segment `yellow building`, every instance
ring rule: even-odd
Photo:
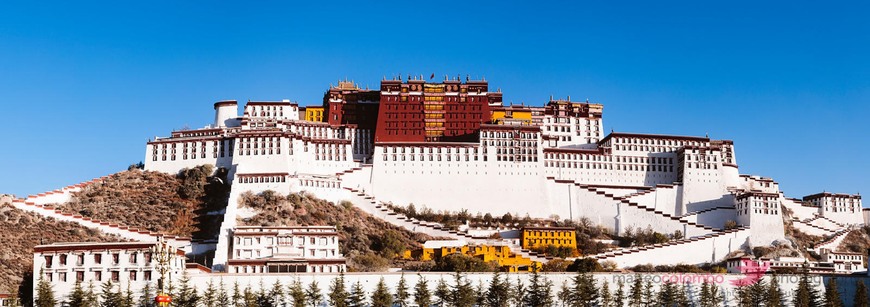
[[[513,253],[508,246],[498,245],[493,246],[487,245],[468,245],[463,241],[446,241],[427,241],[422,248],[414,251],[406,251],[404,255],[404,259],[414,259],[422,261],[435,261],[441,258],[454,254],[461,254],[477,258],[485,262],[496,262],[501,269],[507,272],[532,271],[533,267],[541,268],[541,264],[532,260]]]
[[[324,107],[320,106],[307,106],[306,108],[305,106],[305,111],[304,120],[308,121],[319,122],[323,122],[324,118]]]
[[[569,227],[523,227],[521,235],[522,249],[532,249],[545,248],[549,246],[562,247],[567,247],[576,248],[576,229]]]
[[[491,122],[498,124],[532,124],[532,107],[521,105],[510,105],[508,106],[492,107],[491,118]]]

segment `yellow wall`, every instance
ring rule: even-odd
[[[524,228],[522,232],[522,247],[525,249],[531,249],[547,247],[547,246],[566,247],[576,248],[576,232],[572,229],[560,229],[556,228],[552,229],[542,228]]]
[[[305,116],[304,120],[309,121],[319,122],[323,122],[324,108],[322,107],[314,107],[310,106],[305,108]]]

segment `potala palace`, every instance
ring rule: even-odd
[[[659,258],[663,261],[690,263],[721,261],[732,251],[751,246],[766,246],[784,238],[783,210],[787,210],[799,231],[819,235],[842,234],[849,226],[864,223],[860,195],[821,193],[798,199],[786,197],[773,179],[740,174],[734,142],[704,137],[613,132],[605,134],[602,104],[551,98],[544,106],[503,105],[501,91],[490,91],[487,81],[445,77],[442,83],[429,83],[421,77],[383,79],[379,90],[361,89],[352,82],[340,82],[326,91],[322,106],[301,106],[289,101],[248,101],[239,116],[237,101],[215,102],[215,123],[201,129],[175,131],[168,137],[157,137],[146,144],[145,169],[173,173],[205,163],[228,169],[232,190],[213,264],[220,270],[226,263],[236,217],[245,215],[236,201],[241,193],[273,190],[283,193],[306,191],[331,201],[348,200],[371,212],[382,203],[423,206],[436,210],[528,215],[537,218],[579,219],[584,216],[619,233],[629,228],[648,226],[660,233],[682,232],[686,239],[656,247],[618,251],[596,256],[627,266]],[[739,227],[726,229],[726,221],[735,221]],[[409,221],[393,219],[402,226]]]

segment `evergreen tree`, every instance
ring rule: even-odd
[[[256,305],[258,307],[274,307],[276,306],[272,305],[272,301],[268,295],[268,294],[263,283],[262,278],[259,283],[258,291],[255,295]]]
[[[476,302],[476,298],[474,289],[470,282],[466,279],[463,279],[459,272],[454,272],[454,280],[455,284],[451,290],[451,306],[460,307],[469,307],[473,306]]]
[[[644,283],[643,294],[643,300],[645,305],[647,306],[651,306],[656,305],[655,296],[652,283],[649,279]]]
[[[797,289],[793,298],[793,306],[798,307],[803,307],[816,306],[820,305],[819,295],[816,291],[815,287],[811,284],[809,279],[808,269],[805,265],[800,276]]]
[[[134,307],[135,303],[131,284],[129,280],[127,285],[126,290],[121,296],[122,297],[121,304],[122,302],[121,307]],[[119,286],[119,295],[120,293],[120,284]]]
[[[870,306],[870,300],[868,300],[868,290],[862,279],[857,281],[856,290],[853,301],[853,306]]]
[[[207,287],[202,296],[202,304],[206,307],[217,307],[217,293],[212,281],[209,280]]]
[[[197,292],[196,288],[191,286],[189,277],[185,273],[180,281],[180,286],[177,291],[173,297],[173,302],[172,302],[175,307],[196,307],[200,299]]]
[[[767,307],[781,307],[785,305],[784,299],[784,295],[779,285],[778,275],[773,274],[767,288],[764,305]]]
[[[230,299],[228,294],[227,293],[225,285],[223,279],[221,279],[218,287],[217,292],[218,293],[216,298],[217,306],[226,307],[226,306],[230,306]]]
[[[48,281],[44,279],[44,273],[40,270],[39,279],[37,285],[35,303],[35,307],[53,307],[57,304],[51,285]]]
[[[252,290],[250,286],[246,286],[242,295],[242,306],[249,307],[259,307],[258,305],[257,298],[257,294]]]
[[[285,300],[285,293],[281,284],[279,280],[276,280],[268,294],[270,299],[273,306],[284,306]]]
[[[532,272],[528,291],[525,297],[524,304],[531,307],[548,306],[552,306],[552,283],[548,280],[543,280],[535,267]]]
[[[842,307],[843,303],[841,299],[838,287],[836,278],[830,278],[826,286],[825,295],[825,302],[824,307]]]
[[[600,306],[603,307],[609,307],[613,306],[613,299],[612,295],[610,291],[608,282],[605,280],[602,285],[600,289]]]
[[[691,287],[691,285],[687,283],[688,284],[678,285],[676,293],[676,305],[682,307],[688,307],[692,306],[692,303],[688,296],[687,289]]]
[[[768,288],[764,280],[760,279],[755,283],[748,286],[750,304],[753,306],[760,306],[764,304],[767,300],[767,296]]]
[[[504,280],[501,275],[497,270],[493,275],[488,288],[485,294],[485,306],[494,307],[506,307],[508,304],[509,293],[509,289],[506,278]]]
[[[115,292],[115,287],[109,279],[106,282],[102,284],[102,291],[100,295],[100,306],[105,307],[117,307],[121,306],[122,300],[119,294],[119,292]]]
[[[317,306],[323,300],[323,296],[319,287],[316,280],[312,280],[305,292],[306,300],[310,306]]]
[[[619,307],[623,307],[625,303],[625,300],[624,283],[622,279],[623,278],[619,278],[617,282],[616,289],[613,299],[614,306]]]
[[[568,286],[567,281],[563,281],[563,282],[558,293],[557,292],[557,297],[560,301],[562,305],[560,306],[570,306],[573,295],[572,297],[572,289]]]
[[[366,298],[366,294],[360,282],[358,280],[352,287],[349,298],[349,307],[360,307],[364,305]]]
[[[86,301],[89,303],[85,306],[92,307],[96,307],[98,304],[99,298],[95,291],[95,287],[93,281],[89,281],[88,289],[85,293]]]
[[[346,307],[348,299],[348,293],[346,289],[345,282],[345,277],[342,271],[339,276],[333,279],[332,283],[330,284],[329,289],[328,300],[331,305],[335,307]]]
[[[231,298],[232,302],[232,305],[236,307],[240,307],[244,306],[243,301],[243,295],[239,287],[239,285],[237,281],[235,281],[233,287],[233,294]]]
[[[87,302],[85,297],[85,293],[79,281],[76,281],[74,285],[73,291],[69,295],[67,305],[70,307],[87,307]]]
[[[150,283],[146,283],[142,290],[141,289],[141,294],[139,298],[139,307],[152,307],[154,304],[155,295],[151,288],[151,287]]]
[[[524,303],[527,291],[522,281],[517,277],[516,287],[512,288],[511,295],[511,301],[515,307],[522,307]]]
[[[394,298],[394,303],[400,307],[408,307],[408,300],[410,296],[408,286],[404,277],[404,273],[400,276],[400,280],[396,287],[396,290]]]
[[[634,307],[639,307],[644,306],[643,293],[643,282],[641,274],[636,274],[632,283],[629,290],[629,306]]]
[[[701,287],[699,295],[698,304],[699,307],[712,307],[711,301],[712,299],[710,296],[710,283],[706,280],[704,280]]]
[[[486,302],[486,289],[483,284],[483,280],[478,280],[478,286],[476,287],[475,296],[475,306],[485,306]]]
[[[573,277],[572,282],[570,306],[580,306],[584,307],[591,306],[597,306],[599,297],[598,291],[593,277],[591,273],[586,272],[584,273],[579,273]]]
[[[676,293],[677,289],[675,284],[671,282],[667,281],[660,286],[658,293],[657,302],[660,306],[665,306],[670,307],[676,305],[676,298],[677,294]]]
[[[752,301],[749,286],[742,285],[737,287],[736,292],[736,303],[738,307],[752,307]]]
[[[712,284],[711,283],[709,292],[711,298],[710,302],[710,306],[715,307],[717,307],[721,305],[723,300],[722,294],[720,293],[718,285]]]
[[[306,307],[306,294],[302,286],[301,282],[297,278],[293,283],[288,292],[290,298],[291,298],[293,307]]]
[[[451,292],[445,281],[444,281],[442,277],[437,285],[434,293],[437,300],[436,303],[438,306],[443,307],[451,305]]]
[[[372,307],[388,307],[392,306],[393,302],[392,296],[384,281],[383,276],[377,284],[375,290],[372,294],[371,298],[371,302]]]
[[[428,307],[432,305],[431,298],[431,293],[428,287],[428,281],[423,277],[418,274],[418,280],[414,288],[414,302],[417,306]]]

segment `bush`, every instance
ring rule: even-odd
[[[492,272],[497,270],[497,265],[493,262],[488,263],[478,258],[477,258],[462,254],[452,254],[447,256],[439,258],[435,260],[435,265],[433,268],[434,271],[457,272]]]
[[[358,271],[367,272],[378,272],[383,271],[387,269],[389,265],[389,260],[382,257],[376,254],[372,253],[366,253],[357,255],[351,258],[353,264],[351,267]]]
[[[593,272],[599,272],[603,271],[603,269],[596,259],[590,258],[577,258],[569,267],[568,265],[567,271],[574,272],[586,273]]]
[[[567,260],[559,259],[553,259],[543,264],[541,270],[544,272],[564,272],[568,271],[568,267],[573,263]]]

